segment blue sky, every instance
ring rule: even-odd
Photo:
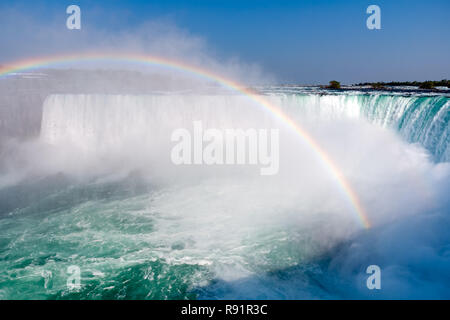
[[[234,57],[249,63],[256,63],[264,70],[276,76],[277,80],[284,83],[326,83],[333,78],[348,83],[365,81],[418,80],[450,78],[450,1],[446,0],[334,1],[329,0],[303,1],[229,0],[154,1],[90,0],[54,1],[36,0],[32,2],[1,0],[0,11],[4,13],[6,8],[16,8],[20,15],[27,17],[24,21],[33,21],[33,26],[25,30],[20,18],[12,17],[0,22],[1,32],[0,62],[31,55],[38,44],[30,45],[33,41],[31,29],[35,31],[41,45],[49,40],[48,50],[62,50],[53,45],[61,39],[45,28],[51,23],[65,28],[65,8],[71,4],[80,5],[82,12],[83,33],[103,31],[104,37],[132,30],[140,25],[154,21],[168,21],[193,37],[202,39],[219,60]],[[371,3],[381,7],[381,30],[367,30],[366,25],[366,9]],[[72,51],[81,36],[61,29],[67,42],[73,43]],[[27,34],[20,37],[21,30]]]

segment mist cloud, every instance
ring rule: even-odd
[[[82,9],[83,24],[81,30],[67,30],[64,20],[69,16],[64,12],[42,9],[32,13],[22,7],[15,7],[9,8],[3,5],[0,26],[1,32],[0,37],[1,46],[0,57],[0,65],[13,61],[29,58],[51,55],[100,52],[128,53],[153,55],[176,60],[196,66],[202,67],[227,77],[249,84],[265,84],[274,82],[274,77],[264,72],[261,67],[255,64],[241,61],[239,57],[223,58],[205,39],[178,26],[174,19],[165,17],[141,22],[137,24],[121,24],[119,20],[128,18],[125,12],[122,17],[116,14],[111,17],[109,12],[103,12],[99,10],[90,10],[88,14],[84,14]],[[118,20],[112,28],[109,23],[112,18]],[[102,64],[95,66],[101,68]]]

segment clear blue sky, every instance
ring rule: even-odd
[[[130,29],[148,21],[166,19],[192,34],[203,38],[221,58],[238,57],[244,61],[257,63],[265,70],[275,75],[280,82],[323,83],[335,79],[348,83],[364,81],[418,80],[450,78],[450,0],[399,0],[343,1],[321,0],[309,1],[223,0],[157,1],[91,0],[51,1],[47,0],[21,1],[1,0],[0,13],[4,7],[19,7],[21,14],[31,14],[44,27],[49,15],[59,15],[61,21],[66,21],[65,8],[72,3],[81,6],[83,26],[112,33]],[[19,47],[15,51],[16,42],[11,41],[11,34],[21,28],[19,24],[3,34],[0,30],[0,60],[10,60],[12,55],[24,56],[24,47]],[[366,25],[366,9],[371,3],[381,7],[381,30],[367,30]]]

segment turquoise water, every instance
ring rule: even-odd
[[[238,229],[234,217],[218,214],[211,216],[195,215],[189,217],[190,205],[172,202],[175,206],[182,205],[185,211],[178,215],[160,205],[161,198],[172,198],[172,190],[161,190],[150,188],[134,176],[116,183],[75,185],[59,175],[9,189],[2,189],[3,198],[13,194],[18,198],[24,197],[24,202],[15,203],[14,211],[4,210],[0,222],[1,239],[0,274],[0,291],[2,298],[13,299],[179,299],[220,298],[231,289],[219,282],[218,273],[229,273],[230,279],[259,274],[262,279],[265,273],[294,266],[314,253],[314,242],[302,233],[302,228],[294,228],[284,225],[247,224]],[[81,269],[81,289],[69,289],[66,284],[69,274],[66,269],[73,264]],[[261,292],[251,292],[252,296],[263,298],[276,297],[283,298],[286,294],[260,285]],[[316,267],[312,264],[304,267],[313,275]],[[326,296],[324,291],[315,289],[317,296]]]
[[[386,297],[449,297],[448,278],[450,247],[447,230],[449,209],[448,198],[449,122],[450,114],[449,97],[435,97],[388,95],[314,95],[282,94],[278,92],[267,97],[284,105],[287,113],[298,119],[317,119],[326,121],[317,127],[324,132],[324,145],[329,145],[360,194],[376,224],[372,230],[363,230],[349,213],[348,207],[322,167],[315,168],[316,159],[301,153],[290,165],[302,165],[288,176],[298,174],[302,181],[264,181],[235,177],[210,176],[169,183],[149,178],[143,172],[131,170],[120,178],[80,177],[69,172],[30,173],[16,182],[3,185],[0,189],[0,299],[125,299],[320,298],[374,298],[365,288],[364,272],[366,265],[378,262],[386,266],[393,261],[388,273]],[[80,288],[72,288],[67,285],[71,265],[80,269]],[[415,219],[425,219],[426,230],[408,231]],[[417,246],[416,256],[405,255],[411,245]],[[412,282],[418,286],[419,291],[408,291]],[[371,155],[359,152],[367,144]],[[329,125],[334,118],[336,127]]]
[[[437,162],[450,161],[450,134],[448,124],[450,120],[450,100],[449,96],[437,95],[433,96],[413,95],[406,96],[399,94],[343,94],[337,95],[299,94],[284,94],[277,92],[274,96],[281,96],[283,101],[288,101],[292,110],[293,116],[299,112],[317,114],[321,117],[336,117],[344,115],[350,117],[365,119],[375,124],[397,131],[406,141],[419,144],[427,149]]]

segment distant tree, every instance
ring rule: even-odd
[[[340,83],[340,82],[333,80],[329,82],[329,86],[326,88],[335,89],[339,89],[341,88]]]
[[[377,89],[381,89],[385,88],[384,84],[382,82],[378,82],[376,83],[372,83],[371,86],[372,88]]]
[[[421,83],[419,87],[421,89],[432,89],[436,86],[435,85],[434,81],[426,81],[422,83]]]
[[[436,83],[435,85],[437,86],[441,86],[450,88],[450,80],[445,79],[441,80],[442,81]],[[0,68],[1,70],[1,65]]]

